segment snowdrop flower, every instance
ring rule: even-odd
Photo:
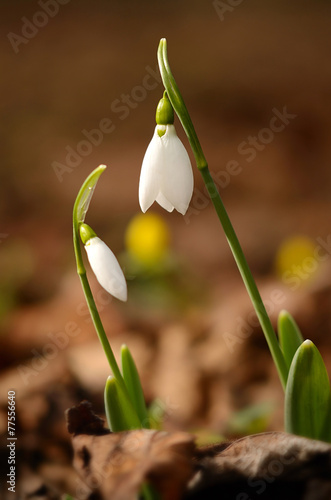
[[[120,300],[125,301],[127,300],[127,286],[125,278],[120,266],[115,256],[108,246],[105,244],[87,224],[81,224],[80,229],[80,235],[85,248],[90,265],[99,283],[107,292]]]
[[[173,111],[169,99],[165,93],[158,106],[156,114],[156,126],[153,137],[148,147],[143,160],[139,185],[139,203],[144,214],[155,201],[170,213],[175,209],[179,212],[184,215],[186,212],[192,196],[193,190],[193,174],[190,160],[186,150],[176,133],[173,123],[174,119]]]

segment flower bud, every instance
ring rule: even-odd
[[[80,224],[80,235],[85,247],[90,265],[99,283],[107,292],[120,300],[125,301],[127,300],[127,287],[125,277],[115,256],[108,246],[98,237],[91,227],[86,224]]]

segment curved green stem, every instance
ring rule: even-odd
[[[208,166],[205,157],[191,119],[185,104],[175,80],[171,72],[167,56],[167,46],[166,39],[161,39],[158,50],[158,62],[164,86],[173,107],[185,131],[193,151],[198,169],[200,170]]]
[[[197,166],[201,173],[208,192],[221,223],[231,250],[255,310],[279,374],[280,380],[285,390],[288,373],[288,370],[275,333],[270,320],[251,272],[233,227],[216,186],[209,171],[207,162],[203,153],[201,146],[185,104],[170,69],[167,56],[167,45],[165,39],[161,39],[158,50],[158,60],[163,83],[173,107],[181,122],[189,141],[194,154]]]
[[[104,171],[106,167],[102,164],[92,172],[87,178],[83,184],[78,194],[74,205],[73,214],[73,234],[74,250],[77,267],[77,272],[80,278],[84,293],[96,332],[98,336],[114,377],[116,378],[123,388],[123,390],[127,392],[125,384],[121,373],[110,345],[101,321],[87,278],[82,256],[79,232],[79,225],[84,222],[86,213],[96,184],[100,176]]]
[[[106,356],[111,369],[113,375],[119,383],[124,385],[124,381],[109,342],[107,337],[102,323],[93,297],[87,277],[85,272],[79,273],[79,277],[81,282],[85,297],[94,326],[101,344]]]

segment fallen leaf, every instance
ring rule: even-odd
[[[323,442],[308,439],[284,433],[265,433],[246,437],[230,443],[211,446],[196,451],[196,461],[197,469],[194,477],[191,481],[185,499],[233,499],[237,500],[266,499],[281,499],[327,500],[331,498],[331,446]]]
[[[135,500],[143,483],[147,482],[152,484],[164,500],[175,500],[180,499],[193,472],[193,464],[192,459],[194,447],[194,436],[183,432],[169,433],[145,429],[100,435],[99,421],[95,420],[95,416],[88,405],[84,404],[82,408],[82,420],[78,418],[79,407],[67,411],[68,427],[73,434],[74,466],[84,482],[93,493],[102,499],[123,500]],[[91,422],[93,427],[97,421],[97,435],[91,435]],[[84,435],[84,422],[88,424]]]

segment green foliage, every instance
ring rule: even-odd
[[[327,372],[322,358],[316,346],[309,340],[305,340],[297,350],[294,356],[289,373],[285,396],[285,428],[287,432],[314,439],[331,442],[331,403],[330,384]]]
[[[131,354],[127,346],[123,345],[121,349],[121,356],[122,370],[123,378],[129,394],[132,403],[143,427],[146,428],[150,428],[148,416],[143,392],[138,372],[135,363]]]
[[[265,432],[269,424],[274,409],[274,405],[271,401],[267,402],[257,403],[244,408],[232,414],[227,425],[226,432],[228,434],[243,436]]]
[[[113,432],[118,432],[122,431],[142,428],[141,422],[131,401],[128,396],[127,392],[123,390],[122,386],[114,376],[109,376],[106,382],[104,395],[106,416],[109,427]]]
[[[283,310],[279,313],[278,322],[278,333],[280,346],[284,356],[289,371],[295,353],[300,346],[304,340],[301,333],[299,328],[294,319],[287,311]]]

